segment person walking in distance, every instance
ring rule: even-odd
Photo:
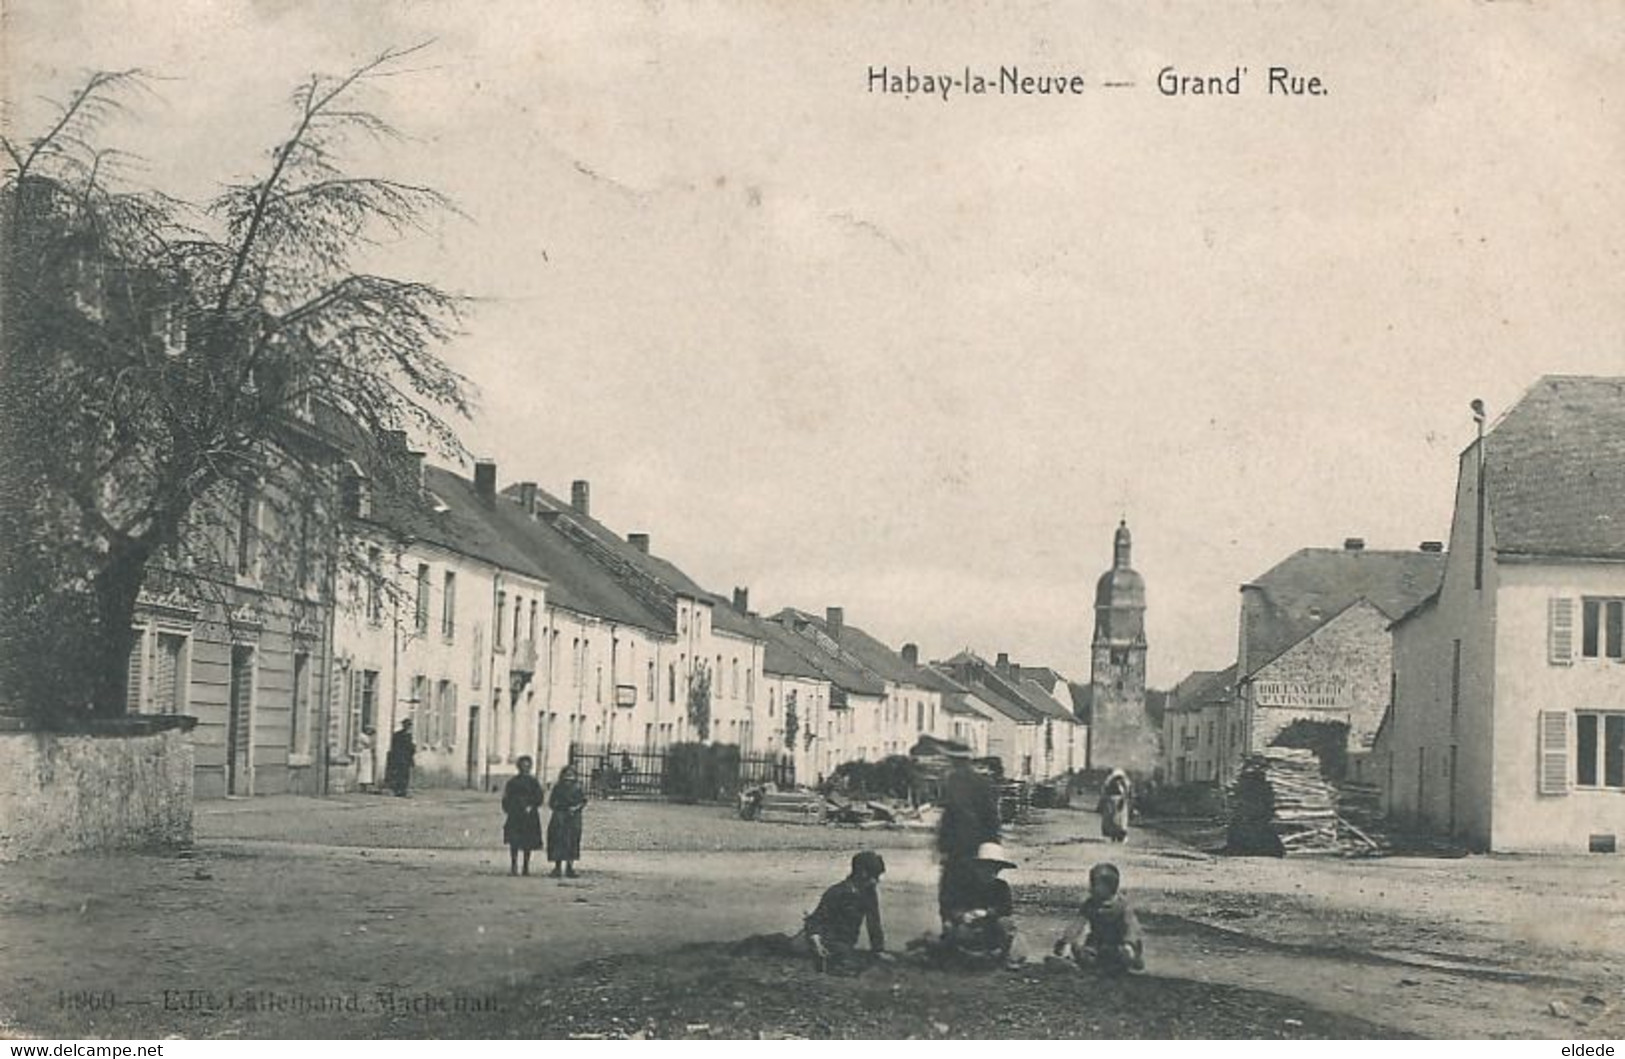
[[[1127,838],[1132,795],[1132,783],[1122,769],[1113,769],[1103,786],[1097,809],[1100,815],[1102,835],[1110,841],[1121,844]]]

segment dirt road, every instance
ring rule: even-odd
[[[934,870],[925,835],[741,823],[721,809],[595,802],[580,881],[508,877],[491,798],[456,793],[418,798],[262,799],[200,806],[198,847],[188,856],[72,856],[7,866],[0,890],[0,1015],[15,1033],[113,1036],[374,1036],[416,1031],[458,1036],[638,1032],[743,1035],[1228,1035],[1619,1036],[1625,917],[1616,859],[1477,858],[1451,861],[1221,861],[1139,832],[1126,848],[1076,838],[1092,830],[1093,817],[1061,813],[1014,836],[1019,917],[1035,948],[1043,949],[1079,899],[1089,864],[1108,856],[1119,864],[1149,931],[1153,976],[1103,989],[1068,979],[1009,977],[998,986],[1026,1024],[915,1017],[927,1009],[964,1010],[959,983],[896,968],[891,979],[825,980],[783,967],[794,1005],[742,984],[763,975],[718,969],[716,951],[681,949],[794,926],[856,847],[880,847],[890,865],[883,889],[888,932],[896,944],[933,926]],[[1051,1018],[1016,994],[1055,998],[1084,1021]],[[685,974],[742,983],[687,996]],[[894,985],[928,999],[892,1008],[875,1000]],[[595,1022],[581,992],[587,982],[612,1001]]]

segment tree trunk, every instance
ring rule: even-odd
[[[91,675],[91,709],[97,717],[123,716],[134,703],[126,703],[130,651],[136,639],[133,624],[137,599],[145,579],[150,548],[137,545],[114,545],[107,564],[93,580],[96,609],[96,627],[86,646],[87,662]]]

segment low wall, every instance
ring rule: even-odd
[[[189,844],[193,833],[193,751],[189,723],[165,725],[117,724],[105,730],[67,733],[33,730],[0,730],[0,861],[73,851],[162,847]]]

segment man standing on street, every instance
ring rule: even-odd
[[[942,867],[939,885],[939,912],[946,924],[949,913],[947,897],[955,888],[969,883],[978,851],[984,844],[1001,842],[1002,831],[997,794],[987,776],[974,768],[968,751],[950,751],[953,761],[952,768],[944,783],[942,799],[943,809],[937,833],[937,848]]]
[[[393,734],[387,756],[385,781],[397,797],[406,797],[415,758],[415,745],[412,738],[413,720],[409,717],[402,721],[398,730]]]

